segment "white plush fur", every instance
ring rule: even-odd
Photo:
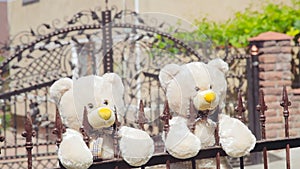
[[[73,80],[66,78],[61,79],[57,81],[51,86],[50,91],[51,98],[56,102],[63,122],[69,128],[65,134],[58,150],[58,156],[63,166],[69,169],[86,169],[93,163],[93,157],[92,153],[104,159],[109,159],[113,158],[113,139],[111,135],[104,135],[103,138],[97,138],[91,141],[91,150],[89,150],[79,133],[75,132],[82,126],[84,107],[86,107],[88,114],[88,123],[95,129],[100,129],[113,126],[115,119],[115,109],[121,122],[123,116],[124,104],[123,98],[124,88],[120,77],[113,73],[106,73],[102,77],[92,75]],[[122,127],[120,131],[120,149],[124,159],[126,161],[133,166],[143,165],[151,158],[154,151],[154,145],[153,141],[147,133],[140,130],[127,127]],[[105,109],[110,115],[100,116],[98,113]],[[136,144],[143,148],[137,150]],[[102,118],[104,117],[108,117],[108,119]]]
[[[173,156],[177,158],[182,159],[190,158],[194,156],[198,153],[201,148],[201,143],[200,139],[190,132],[190,131],[187,126],[186,119],[178,116],[170,120],[170,128],[167,136],[165,139],[165,146],[167,151]]]
[[[206,121],[200,120],[196,123],[195,128],[195,132],[194,132],[197,137],[201,140],[201,146],[203,147],[207,147],[215,145],[215,135],[214,135],[216,127],[216,123],[209,119]]]
[[[199,62],[193,62],[180,66],[176,66],[173,64],[165,66],[160,72],[159,77],[161,85],[165,91],[169,104],[170,108],[177,113],[185,116],[189,108],[190,99],[193,98],[194,102],[196,108],[203,106],[205,107],[209,107],[210,110],[214,110],[218,106],[224,106],[224,103],[227,86],[226,80],[224,74],[220,69],[205,63]],[[208,103],[203,101],[203,93],[209,90],[214,91],[216,95],[216,99],[212,103]],[[198,98],[194,97],[198,94]],[[196,88],[200,89],[197,92]],[[223,64],[227,64],[224,61]],[[177,70],[171,70],[172,68]]]
[[[159,79],[162,87],[165,92],[171,110],[176,114],[185,118],[189,112],[191,100],[194,107],[199,111],[209,111],[212,115],[218,107],[219,111],[224,108],[227,85],[225,75],[228,70],[228,64],[220,59],[214,59],[207,64],[200,62],[194,62],[186,64],[180,66],[175,64],[166,65],[161,71],[159,75]],[[216,123],[209,119],[207,121],[200,119],[195,126],[195,135],[188,130],[186,123],[176,117],[169,122],[177,122],[170,126],[170,130],[165,141],[166,148],[171,155],[177,158],[189,158],[197,154],[201,147],[206,147],[213,146],[215,142],[214,132],[215,134]],[[220,142],[225,152],[231,156],[238,157],[245,155],[254,147],[255,142],[255,138],[248,128],[244,124],[237,120],[221,114],[220,119]]]
[[[237,119],[229,117],[228,115],[220,114],[219,119],[219,132],[220,142],[222,146],[222,147],[227,154],[233,157],[239,157],[247,155],[254,147],[256,143],[256,139],[255,137],[247,127],[242,122]]]
[[[152,156],[154,152],[154,143],[152,139],[150,138],[149,134],[144,131],[130,127],[122,126],[119,132],[120,137],[121,135],[120,143],[120,147],[123,159],[132,166],[140,166],[146,164],[148,161]]]
[[[82,137],[81,134],[76,131],[71,129],[67,129],[63,136],[63,141],[62,141],[58,150],[58,156],[62,164],[68,169],[87,169],[93,162],[93,157],[91,152],[84,142]]]
[[[55,101],[56,105],[58,105],[60,101],[60,100],[64,93],[73,87],[73,83],[71,79],[69,78],[62,78],[57,81],[55,82],[54,83],[50,88],[50,98],[51,98]]]

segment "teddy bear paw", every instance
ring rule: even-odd
[[[149,134],[144,131],[137,129],[129,127],[124,126],[119,130],[119,134],[121,138],[119,144],[122,156],[125,161],[132,166],[139,166],[143,165],[148,162],[148,161],[152,156],[154,152],[154,143]]]
[[[227,115],[221,114],[219,117],[219,130],[220,142],[223,149],[229,156],[236,157],[241,157],[249,153],[254,147],[256,143],[256,139],[255,137],[248,128],[248,127],[239,120],[234,118],[232,118]]]
[[[176,158],[183,159],[190,158],[196,156],[201,148],[201,142],[199,138],[193,134],[191,133],[186,124],[186,119],[183,118],[178,116],[179,117],[175,117],[170,120],[170,129],[164,141],[165,141],[165,147],[169,154]]]
[[[61,163],[65,168],[70,169],[86,169],[90,167],[92,165],[93,161],[93,156],[91,152],[83,140],[83,139],[80,133],[76,131],[71,129],[67,129],[66,133],[64,133],[63,139],[58,150],[58,157]]]

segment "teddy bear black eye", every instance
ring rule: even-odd
[[[89,103],[88,106],[88,108],[92,109],[93,108],[93,104],[91,103]]]
[[[195,90],[198,91],[201,89],[199,87],[195,87]]]
[[[212,85],[209,85],[209,88],[212,89]]]
[[[108,105],[108,100],[104,100],[103,104]]]

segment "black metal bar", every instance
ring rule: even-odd
[[[192,169],[196,169],[197,167],[196,168],[196,163],[195,159],[192,159],[191,161],[192,165]]]
[[[17,107],[16,109],[17,96],[12,97],[14,98],[13,101],[13,108],[14,114],[13,112],[14,120],[14,141],[15,145],[18,145],[17,140]],[[19,154],[18,153],[17,150],[19,149],[15,148],[15,155]]]
[[[57,80],[59,79],[57,79],[41,84],[34,85],[27,88],[25,88],[21,89],[8,92],[4,93],[1,93],[0,95],[0,99],[6,99],[11,97],[12,96],[18,95],[24,93],[37,89],[39,89],[45,87],[50,86]]]
[[[35,115],[34,117],[34,121],[33,123],[34,129],[36,132],[36,144],[39,145],[39,122],[37,121],[38,115]],[[35,109],[38,110],[38,114],[40,115],[40,113],[38,109],[37,97],[38,93],[37,89],[34,90],[35,93],[34,100],[35,101],[30,104],[34,103],[33,104],[35,105],[29,109],[31,109],[30,111],[36,111],[32,109]],[[39,152],[39,146],[36,146],[35,148],[36,150],[37,155]],[[33,117],[33,114],[30,115]]]
[[[258,104],[258,100],[259,92],[258,94],[259,88],[259,70],[258,65],[259,67],[258,54],[258,49],[256,45],[252,43],[251,50],[250,55],[251,55],[247,60],[247,77],[248,81],[247,88],[248,101],[247,99],[248,107],[248,111],[249,127],[250,129],[258,140],[261,139],[261,133],[259,125],[259,116],[256,112],[256,105]],[[252,164],[258,164],[262,162],[260,154],[251,154],[251,160]]]
[[[45,99],[45,108],[46,120],[48,123],[49,119],[48,104],[48,89],[46,86],[45,90],[46,90],[44,95]],[[49,125],[46,125],[46,142],[48,143],[49,141],[49,133],[50,133],[49,129]],[[49,145],[50,144],[46,144],[46,151],[48,154],[49,150]]]
[[[217,124],[215,132],[215,141],[217,146],[221,145],[220,144],[219,140],[220,138],[219,137],[219,133],[218,135],[219,131],[219,124],[217,121]],[[216,159],[216,169],[220,169],[220,156],[221,156],[220,152],[217,152],[215,157]]]
[[[103,52],[104,60],[103,58],[104,69],[104,73],[111,72],[113,72],[113,56],[112,43],[113,45],[112,38],[112,30],[111,15],[111,11],[109,10],[104,10],[106,11],[102,11],[102,27],[103,25],[102,34],[103,38],[102,40]]]

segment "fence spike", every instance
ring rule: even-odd
[[[282,96],[282,100],[280,104],[283,108],[283,114],[285,122],[285,137],[288,138],[289,138],[289,121],[288,123],[289,112],[288,107],[291,106],[291,103],[288,98],[286,86],[284,86],[283,89]],[[286,168],[289,169],[290,169],[290,146],[288,143],[286,146]]]
[[[245,119],[244,113],[246,110],[243,104],[242,95],[242,94],[241,90],[239,90],[238,95],[238,102],[236,107],[235,108],[235,112],[237,113],[236,115],[237,119],[238,119],[243,122],[247,121]]]
[[[291,102],[289,101],[287,93],[286,86],[284,86],[283,89],[282,96],[282,100],[280,104],[280,106],[282,106],[284,110],[283,109],[283,114],[285,121],[285,137],[287,137],[288,139],[289,135],[289,125],[288,121],[289,113],[288,107],[291,106]]]
[[[58,148],[62,140],[62,135],[66,130],[62,122],[60,114],[57,108],[56,109],[56,113],[55,124],[55,128],[53,130],[53,134],[54,134],[57,136],[56,140],[56,144]]]
[[[121,124],[118,119],[117,110],[115,106],[114,107],[115,123],[114,122],[113,129],[113,138],[114,154],[114,158],[118,158],[119,156],[119,136],[118,134],[119,128],[121,125]]]
[[[147,119],[144,112],[144,105],[142,100],[140,100],[139,107],[138,119],[137,119],[136,123],[140,124],[139,125],[139,128],[143,130],[144,131],[145,131],[144,124],[147,123],[148,120]]]
[[[266,119],[265,114],[266,109],[267,111],[267,107],[264,100],[264,93],[262,89],[260,89],[259,94],[259,104],[257,106],[257,110],[260,114],[260,118],[262,137],[263,140],[266,139],[265,124]],[[264,169],[268,169],[267,152],[267,150],[265,146],[263,149],[263,157],[264,165]]]
[[[36,133],[35,132],[33,129],[32,122],[32,120],[29,112],[27,112],[27,114],[25,118],[25,130],[22,134],[22,136],[26,138],[26,140],[25,147],[27,151],[28,169],[32,169],[32,147],[33,149],[32,137],[34,137]]]
[[[166,137],[169,130],[170,125],[169,124],[169,120],[173,118],[172,117],[170,113],[169,105],[167,99],[164,104],[164,108],[163,113],[160,117],[160,119],[164,121],[164,126],[163,128],[165,132],[165,137]]]
[[[262,89],[260,89],[259,94],[259,103],[256,108],[257,108],[257,110],[260,114],[260,119],[262,134],[262,139],[266,139],[265,125],[266,119],[265,112],[267,109],[268,108],[266,104],[265,103],[264,97],[264,93]]]
[[[196,121],[197,115],[197,111],[194,106],[192,99],[190,99],[189,112],[187,115],[188,122],[188,126],[191,132],[194,133]]]
[[[84,105],[84,109],[83,118],[82,125],[79,130],[80,130],[81,133],[83,137],[83,139],[88,147],[89,147],[89,144],[91,139],[87,133],[87,131],[90,131],[92,127],[90,125],[88,122],[88,120],[87,113],[88,113],[86,108]]]

